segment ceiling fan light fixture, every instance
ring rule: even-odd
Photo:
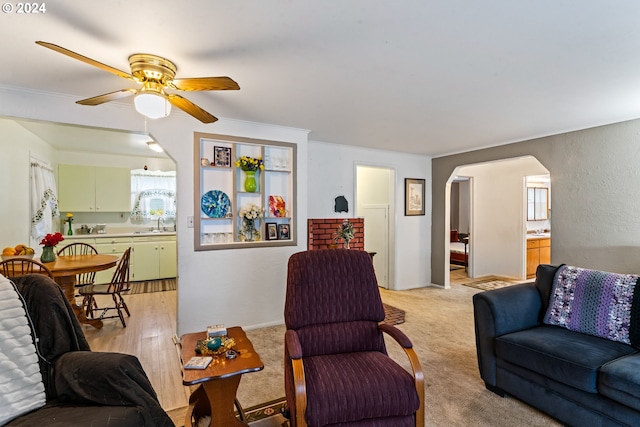
[[[164,94],[151,91],[142,91],[134,97],[134,103],[136,110],[141,114],[151,119],[155,119],[169,116],[171,109],[171,104]]]
[[[156,152],[160,153],[164,151],[162,147],[156,142],[152,140],[148,141],[147,140],[147,144],[150,149]]]

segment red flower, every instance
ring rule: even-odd
[[[64,238],[61,233],[57,232],[54,234],[48,234],[44,237],[40,243],[40,245],[44,245],[46,247],[52,246],[56,246],[59,243],[64,240]]]

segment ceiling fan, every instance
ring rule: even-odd
[[[204,123],[212,123],[219,119],[185,98],[175,94],[166,93],[165,89],[184,91],[231,90],[240,90],[239,85],[232,79],[228,77],[207,77],[174,79],[177,69],[174,63],[162,57],[150,54],[134,54],[128,57],[131,73],[125,72],[94,60],[67,49],[51,43],[40,41],[35,42],[40,45],[135,82],[143,86],[137,89],[125,89],[77,101],[78,104],[95,106],[107,102],[135,95],[134,103],[137,111],[150,118],[156,118],[168,116],[172,105],[184,111]]]

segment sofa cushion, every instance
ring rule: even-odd
[[[566,329],[553,326],[542,325],[527,330],[510,333],[496,338],[496,354],[498,358],[568,385],[588,392],[597,393],[598,368],[609,361],[637,352],[633,347],[620,343],[570,331]]]
[[[132,406],[95,406],[76,404],[62,404],[58,402],[50,402],[44,407],[40,409],[29,413],[15,419],[2,427],[32,427],[36,426],[57,427],[124,427],[141,426],[145,425],[145,421],[138,407]]]
[[[16,417],[45,405],[45,390],[30,326],[25,309],[19,295],[10,280],[0,274],[0,426]]]
[[[549,303],[552,288],[556,274],[560,267],[564,266],[564,264],[557,266],[545,264],[539,264],[536,270],[536,274],[535,285],[540,294],[542,303],[542,312],[540,316],[540,321],[541,323],[547,310]]]
[[[640,292],[635,292],[638,275],[620,274],[569,266],[562,266],[558,270],[553,282],[549,305],[543,321],[547,324],[560,326],[574,331],[628,344],[636,345],[640,344]]]
[[[599,375],[598,390],[601,394],[637,410],[640,410],[640,354],[636,353],[607,363],[601,367]]]

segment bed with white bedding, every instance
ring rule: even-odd
[[[467,266],[468,264],[469,247],[468,242],[468,235],[462,235],[466,237],[461,239],[456,229],[451,231],[450,252],[450,263],[455,264]]]

